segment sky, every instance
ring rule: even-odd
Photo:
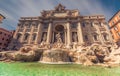
[[[1,25],[0,23],[0,27],[4,28],[8,30],[15,30],[17,26],[18,21],[20,18],[21,17],[31,17],[40,16],[40,12],[42,12],[44,10],[51,10],[60,3],[66,7],[68,9],[77,9],[79,10],[81,15],[85,16],[86,14],[86,16],[91,15],[104,15],[106,17],[106,21],[108,21],[116,12],[120,10],[120,0],[0,0],[0,13],[6,17],[6,19],[2,21],[4,22]]]

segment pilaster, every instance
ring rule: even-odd
[[[27,28],[24,23],[24,28],[22,34],[22,36],[20,42],[24,42],[24,37],[26,32],[26,28]]]
[[[49,25],[47,35],[47,43],[49,44],[51,42],[52,36],[52,22],[50,22]]]
[[[70,24],[68,21],[67,26],[67,38],[68,36],[67,40],[67,44],[70,45],[71,45],[71,37],[72,39],[71,35],[71,33],[70,29],[71,31]]]
[[[83,44],[84,43],[82,30],[81,24],[82,23],[78,22],[78,28],[77,26],[78,32],[77,30],[78,38],[78,42],[79,44]]]
[[[42,23],[39,23],[38,26],[38,31],[36,37],[35,44],[36,44],[40,43],[42,34]]]
[[[30,35],[28,39],[29,39],[28,42],[28,44],[31,44],[32,38],[33,36],[34,26],[30,25],[33,26],[31,28]]]

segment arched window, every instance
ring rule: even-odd
[[[107,33],[103,33],[103,37],[106,42],[107,40],[108,42],[109,38]]]
[[[34,41],[36,38],[36,34],[33,34],[32,40]]]
[[[107,34],[103,34],[104,40],[107,41],[108,41],[108,35]]]
[[[98,35],[93,35],[95,41],[98,41]]]
[[[27,39],[28,41],[29,35],[27,32],[24,37],[25,42]]]
[[[20,40],[21,36],[21,34],[17,34],[17,38],[15,39]]]
[[[98,34],[96,32],[92,33],[93,35],[93,39],[94,41],[98,41]]]

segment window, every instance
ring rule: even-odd
[[[99,22],[99,26],[101,27],[103,23],[101,22]]]
[[[10,35],[7,36],[10,37]]]
[[[1,39],[4,40],[4,38]]]
[[[83,21],[82,26],[85,27],[85,23]]]
[[[114,21],[113,20],[112,25],[114,25]]]
[[[4,46],[7,46],[7,44],[4,44]]]
[[[33,42],[36,38],[36,34],[33,34],[33,40],[32,38]]]
[[[88,36],[87,35],[84,36],[86,41],[87,39],[88,41]]]
[[[0,43],[1,46],[3,44],[1,43]]]
[[[115,25],[114,30],[117,31],[118,31],[118,29]]]
[[[0,32],[1,35],[3,33],[1,32]]]
[[[17,40],[20,40],[21,36],[21,34],[18,34],[17,36]]]
[[[25,34],[24,40],[26,40],[24,41],[28,40],[29,36],[29,34]]]
[[[109,40],[108,39],[108,35],[103,35],[105,41]]]
[[[91,22],[91,27],[93,27],[93,22]]]
[[[71,24],[72,29],[73,28],[76,28],[77,26],[77,22],[76,24],[75,22]]]
[[[44,23],[44,29],[47,29],[49,25],[49,23]]]
[[[5,36],[7,35],[5,34],[4,34]]]
[[[118,32],[118,36],[120,36],[120,32]]]
[[[98,37],[99,36],[95,35],[93,36],[95,41],[98,41]]]
[[[6,39],[6,41],[9,41],[9,39]]]

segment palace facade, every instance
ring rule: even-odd
[[[115,43],[117,43],[120,47],[120,11],[118,11],[109,21],[109,25],[111,33],[112,33],[112,37],[113,37]]]
[[[53,47],[55,48],[59,47],[64,48],[72,48],[73,45],[90,45],[94,43],[95,43],[103,45],[111,45],[112,43],[112,38],[110,32],[108,28],[108,25],[106,21],[104,16],[103,15],[99,15],[85,16],[80,15],[80,13],[79,11],[75,9],[75,10],[66,9],[63,5],[59,4],[60,5],[56,6],[54,10],[46,10],[41,12],[41,16],[35,17],[21,17],[20,19],[16,30],[12,41],[9,47],[9,48],[13,49],[17,49],[23,46],[31,46],[36,45],[42,48],[48,45],[49,47]]]
[[[9,46],[8,45],[10,42],[12,38],[13,34],[13,32],[7,30],[2,28],[0,28],[0,51],[7,50],[5,49]]]

